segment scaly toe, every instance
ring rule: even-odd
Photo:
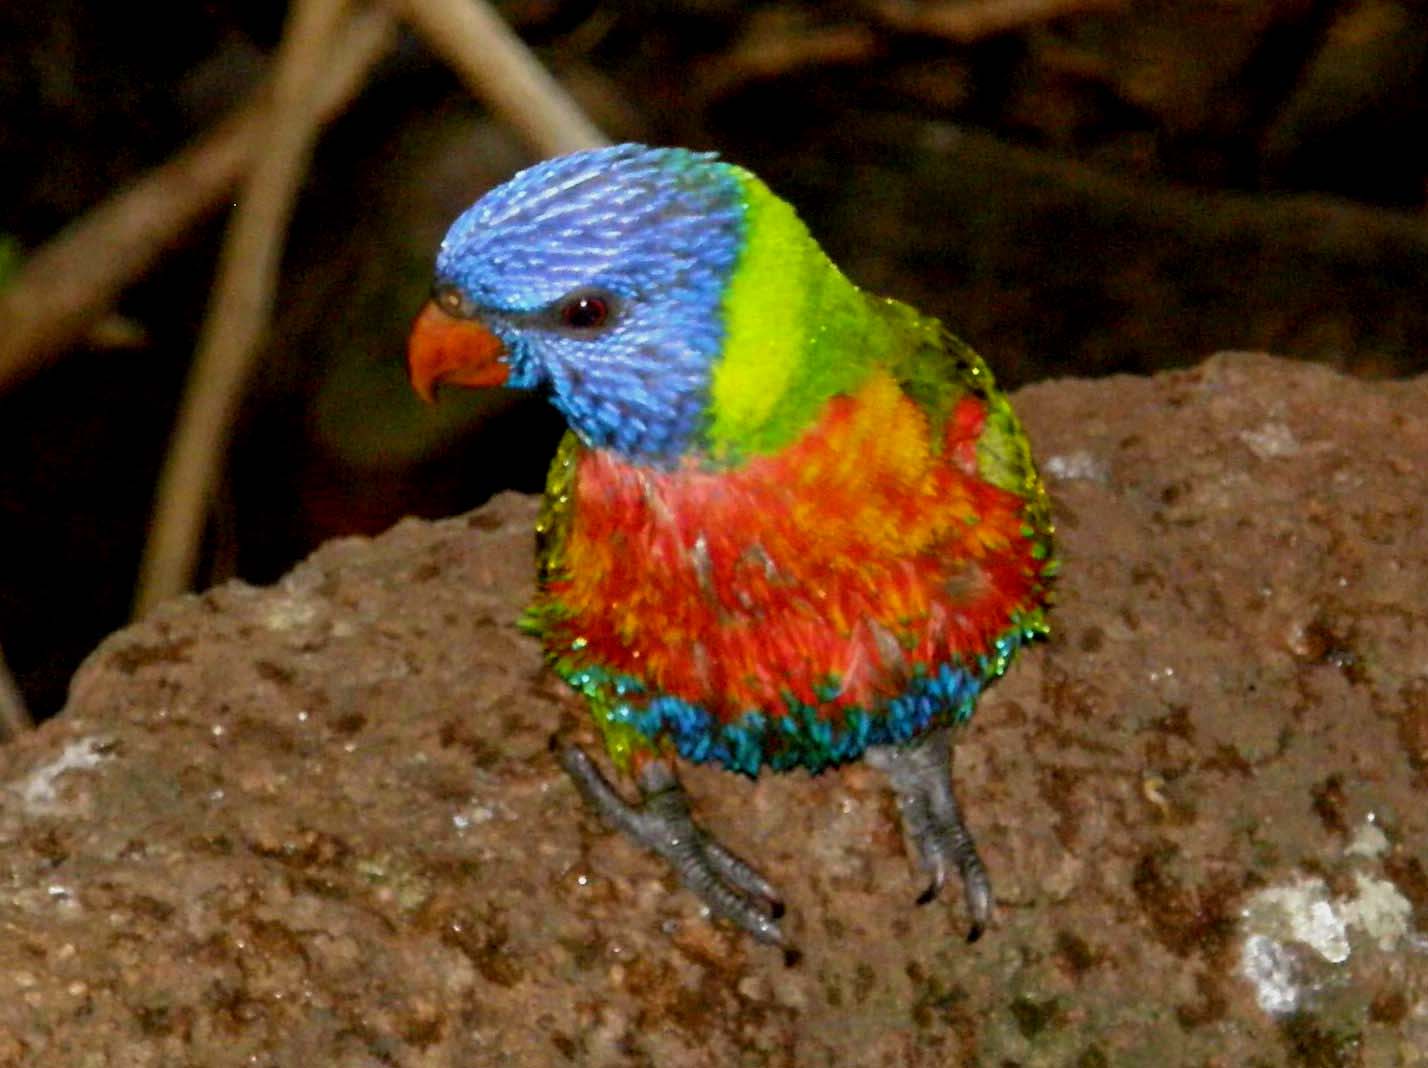
[[[611,785],[588,755],[575,745],[559,749],[559,761],[589,805],[611,826],[665,859],[685,886],[695,894],[716,918],[724,919],[766,944],[778,946],[794,954],[777,922],[785,911],[777,890],[754,868],[717,842],[693,821],[686,795],[669,765],[653,760],[642,769],[638,782],[644,799],[632,805]]]

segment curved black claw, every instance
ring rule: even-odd
[[[973,942],[980,938],[989,923],[993,899],[989,877],[976,849],[975,843],[963,820],[952,789],[950,728],[936,728],[915,742],[901,746],[879,746],[868,749],[867,762],[885,772],[896,795],[905,833],[918,852],[920,864],[932,879],[916,901],[921,906],[937,898],[951,871],[955,869],[961,878],[971,924],[966,941]]]
[[[685,886],[698,896],[714,915],[725,919],[751,934],[758,941],[785,948],[786,956],[791,950],[776,921],[783,915],[784,907],[775,888],[748,864],[721,845],[691,819],[687,797],[669,765],[659,760],[648,762],[638,779],[643,801],[631,805],[612,786],[585,752],[572,744],[559,750],[559,761],[586,801],[608,824],[666,859]]]

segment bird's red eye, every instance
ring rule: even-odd
[[[476,316],[475,306],[458,286],[447,282],[437,282],[432,291],[431,300],[449,316],[460,319],[470,319]]]
[[[610,306],[607,300],[601,296],[590,294],[580,294],[569,299],[561,306],[560,313],[564,325],[572,329],[583,331],[597,329],[605,324],[610,314]]]

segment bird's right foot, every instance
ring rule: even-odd
[[[671,766],[662,759],[648,760],[636,777],[643,800],[634,805],[624,799],[583,750],[570,744],[559,749],[559,761],[589,805],[610,825],[667,860],[684,885],[707,906],[712,914],[736,925],[763,943],[782,947],[791,962],[794,953],[776,922],[784,912],[777,890],[757,871],[718,842],[692,819],[688,799]]]

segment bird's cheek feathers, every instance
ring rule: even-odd
[[[471,388],[488,388],[506,384],[510,367],[501,359],[507,352],[500,339],[479,320],[453,317],[429,301],[418,315],[409,337],[407,358],[410,381],[415,391],[426,401],[433,401],[438,385],[453,385]]]

